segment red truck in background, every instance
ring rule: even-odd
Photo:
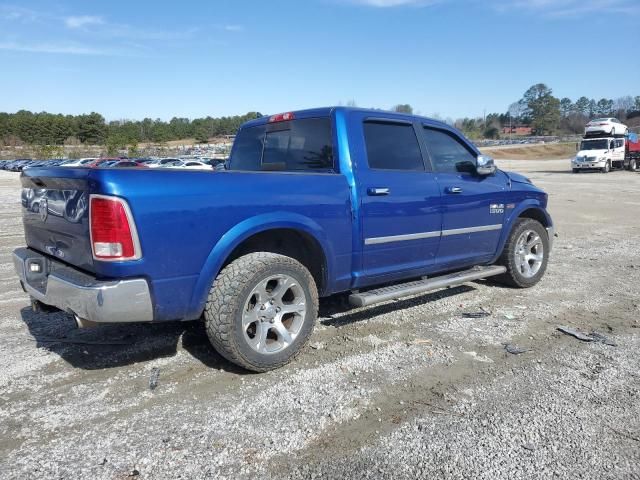
[[[624,164],[624,168],[625,168],[631,171],[637,171],[640,167],[640,139],[637,134],[629,133],[625,143],[626,143],[626,147]]]

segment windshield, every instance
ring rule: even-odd
[[[608,139],[597,139],[599,140],[585,141],[581,142],[580,150],[608,150]]]

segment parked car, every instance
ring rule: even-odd
[[[117,161],[112,164],[111,167],[114,168],[126,168],[124,167],[132,168],[130,167],[139,168],[147,168],[147,167],[144,163],[132,161],[130,160],[120,160],[122,161]]]
[[[555,229],[547,208],[547,194],[522,175],[501,171],[457,130],[439,121],[398,113],[340,107],[286,113],[249,121],[240,128],[225,171],[198,171],[135,169],[30,168],[21,174],[23,205],[36,195],[41,198],[38,211],[23,207],[26,247],[14,251],[14,266],[24,288],[33,298],[35,307],[44,304],[72,313],[79,326],[112,323],[203,319],[212,345],[227,359],[249,370],[264,371],[285,365],[304,347],[316,323],[319,298],[346,291],[353,306],[361,307],[489,277],[516,288],[533,287],[545,275]],[[63,206],[49,213],[42,205],[50,197],[71,199],[74,215],[63,215]]]
[[[179,161],[181,162],[176,162],[170,167],[173,168],[191,169],[200,170],[212,170],[211,166],[201,162],[197,161]]]
[[[620,122],[618,119],[609,117],[610,118],[598,118],[590,121],[585,128],[585,135],[600,134],[605,134],[613,136],[625,136],[628,132],[628,127]]]
[[[180,162],[181,160],[177,158],[165,158],[161,159],[157,159],[155,162],[151,162],[147,165],[151,168],[158,168],[172,165],[176,162]]]
[[[84,166],[88,164],[97,160],[98,160],[98,158],[92,157],[86,157],[88,158],[83,158],[69,162],[64,165],[66,167],[73,167]]]

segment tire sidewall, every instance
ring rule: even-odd
[[[309,285],[313,280],[310,275],[301,265],[297,267],[289,263],[279,262],[258,268],[254,274],[248,278],[243,287],[235,298],[235,305],[233,309],[233,319],[232,340],[236,347],[238,352],[248,363],[268,367],[287,363],[305,344],[314,328],[317,315],[317,296],[312,294],[312,288],[315,289],[315,284]],[[279,274],[285,274],[294,278],[303,290],[305,296],[306,308],[305,320],[299,333],[293,343],[283,351],[271,354],[261,354],[252,349],[246,341],[242,327],[242,315],[245,304],[250,294],[260,280]]]
[[[509,243],[511,247],[508,256],[511,267],[512,275],[517,284],[523,287],[529,287],[537,284],[544,275],[547,268],[549,257],[549,245],[548,234],[543,225],[536,221],[529,219],[520,223],[511,231],[511,241]],[[517,239],[527,230],[534,230],[540,237],[542,241],[544,255],[542,264],[538,272],[534,276],[529,278],[525,277],[520,273],[516,260]]]

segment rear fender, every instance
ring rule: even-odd
[[[186,319],[197,319],[202,315],[210,289],[226,260],[241,243],[252,236],[269,230],[286,228],[303,232],[311,236],[319,243],[325,254],[326,262],[328,287],[331,283],[334,257],[332,248],[323,229],[315,222],[307,217],[289,212],[274,212],[249,218],[238,224],[224,234],[210,252],[197,280]]]

